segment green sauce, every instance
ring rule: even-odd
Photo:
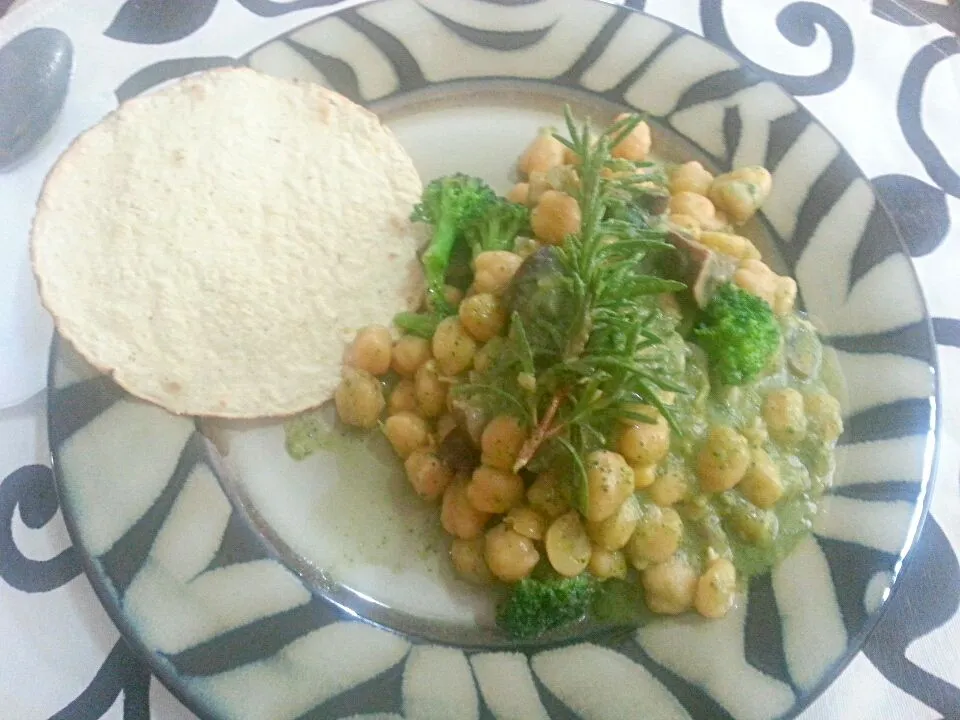
[[[300,415],[289,420],[284,424],[285,438],[285,447],[289,456],[295,460],[302,460],[320,450],[332,450],[336,442],[336,431],[320,409]]]
[[[670,455],[661,466],[683,471],[689,487],[687,498],[676,507],[685,521],[683,549],[693,564],[702,563],[709,551],[731,559],[740,574],[747,577],[764,572],[785,556],[811,529],[821,495],[830,486],[835,467],[832,439],[824,439],[811,429],[794,445],[778,443],[763,430],[762,414],[763,398],[772,391],[791,387],[806,397],[828,392],[827,361],[821,362],[823,350],[810,324],[796,315],[781,319],[785,347],[759,379],[740,387],[710,387],[704,358],[694,350],[688,354],[683,376],[690,393],[678,396],[673,407],[683,435],[673,434]],[[718,425],[730,426],[750,438],[752,447],[763,449],[775,463],[784,489],[782,498],[770,509],[762,509],[750,502],[737,488],[712,495],[700,491],[696,468],[698,454],[709,428]],[[638,492],[642,501],[652,502],[646,491]],[[788,344],[794,337],[800,342]]]
[[[331,403],[318,409],[289,419],[284,424],[286,450],[293,459],[302,460],[314,454],[330,456],[337,467],[331,477],[317,477],[317,483],[323,482],[333,487],[326,497],[335,503],[336,512],[323,514],[328,532],[342,539],[341,551],[334,564],[323,568],[327,575],[336,578],[348,568],[366,565],[382,567],[394,572],[403,572],[413,556],[425,565],[427,572],[434,572],[437,563],[426,561],[442,556],[447,542],[441,526],[436,520],[436,507],[424,502],[410,490],[402,465],[382,433],[347,426],[339,420]]]

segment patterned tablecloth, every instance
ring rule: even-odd
[[[883,619],[849,667],[802,716],[803,720],[855,720],[960,718],[960,498],[960,294],[955,290],[960,258],[960,8],[954,0],[834,0],[814,2],[763,0],[631,0],[626,3],[685,27],[771,71],[838,137],[868,176],[898,222],[919,273],[933,321],[940,354],[943,421],[939,467],[930,516]],[[0,412],[0,584],[0,720],[126,718],[186,719],[195,717],[155,680],[122,640],[93,593],[60,517],[48,456],[44,399],[41,386],[46,344],[21,339],[36,334],[29,315],[17,309],[35,302],[31,290],[0,270],[0,383],[30,398]],[[235,15],[238,38],[246,23],[270,21],[281,32],[327,13],[336,5],[317,0],[99,0],[72,16],[122,44],[141,44],[147,53],[156,43],[189,42],[218,11]],[[0,0],[0,29],[0,45],[25,28],[64,18],[72,3],[55,0]],[[25,232],[5,219],[0,225],[0,267],[15,265],[26,244]],[[110,94],[107,106],[73,108],[91,114],[91,123],[116,102]],[[86,71],[82,45],[76,49],[78,72]],[[17,192],[0,175],[0,193]]]

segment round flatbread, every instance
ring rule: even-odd
[[[408,217],[423,188],[412,162],[393,134],[369,111],[320,86],[270,77],[250,70],[232,69],[200,73],[125,104],[75,141],[50,172],[40,198],[32,232],[32,260],[43,303],[53,316],[59,331],[88,361],[133,394],[177,413],[234,418],[284,416],[317,406],[330,398],[338,382],[344,348],[358,328],[371,323],[388,324],[395,312],[416,306],[423,285],[416,257],[420,237]]]

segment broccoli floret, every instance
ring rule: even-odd
[[[443,294],[446,272],[455,243],[463,234],[466,228],[485,214],[490,206],[497,202],[497,195],[483,180],[462,174],[455,174],[434,179],[424,188],[420,202],[415,207],[411,216],[411,220],[424,222],[434,225],[432,238],[421,259],[425,271],[428,301],[435,314],[448,315],[453,312]]]
[[[497,200],[489,205],[483,215],[468,226],[466,230],[466,237],[474,258],[483,251],[512,250],[517,236],[529,231],[530,212],[526,206],[498,197]]]
[[[763,300],[730,283],[725,283],[715,293],[704,310],[700,324],[694,330],[694,339],[706,352],[712,374],[723,385],[742,385],[757,376],[766,366],[771,357],[777,352],[780,344],[780,328],[770,305]]]
[[[548,631],[579,620],[589,612],[596,589],[596,581],[588,575],[581,575],[574,578],[544,579],[525,578],[514,585],[508,598],[497,607],[497,625],[515,639],[531,639]]]

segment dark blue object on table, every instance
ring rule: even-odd
[[[70,39],[61,31],[50,28],[34,28],[18,36],[0,49],[0,172],[11,167],[37,145],[53,125],[63,106],[67,93],[73,61],[73,48]]]

